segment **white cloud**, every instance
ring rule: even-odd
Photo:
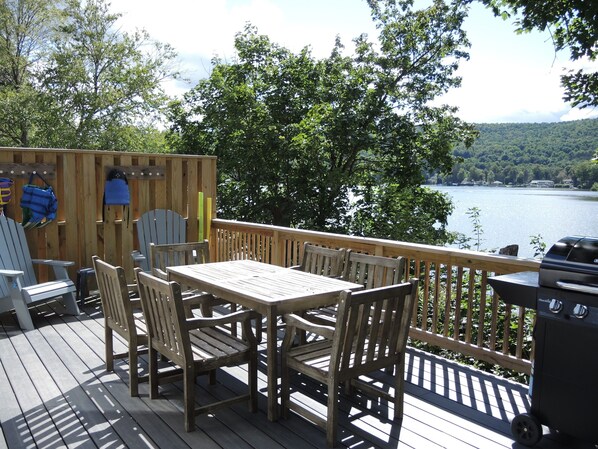
[[[560,117],[560,121],[568,121],[586,119],[591,119],[598,118],[598,109],[589,109],[570,109],[567,113]]]

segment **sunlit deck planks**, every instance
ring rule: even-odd
[[[165,386],[160,400],[149,401],[147,384],[140,384],[140,398],[129,397],[125,361],[118,362],[116,373],[105,373],[103,359],[103,327],[98,300],[91,300],[81,309],[85,312],[78,317],[55,314],[61,307],[55,303],[39,306],[33,314],[36,330],[23,333],[18,327],[13,314],[0,314],[0,448],[118,447],[139,448],[155,447],[160,448],[326,448],[324,431],[297,416],[271,423],[266,418],[266,397],[261,395],[258,414],[250,414],[244,404],[196,418],[197,430],[191,433],[184,432],[180,385]],[[391,414],[385,402],[378,403],[358,394],[351,397],[341,396],[339,437],[344,447],[369,448],[517,448],[510,437],[509,420],[514,414],[524,411],[527,403],[526,386],[511,382],[411,349],[408,354],[405,416],[401,426],[386,419]],[[199,380],[198,402],[209,396],[223,398],[243,389],[241,368],[232,368],[218,373],[218,385],[208,386],[205,377]],[[307,380],[294,377],[295,384],[301,391],[295,395],[323,413],[322,389]],[[594,447],[550,436],[543,439],[538,447],[553,448]],[[265,395],[265,345],[262,344],[259,372],[260,390]],[[391,386],[389,377],[381,371],[376,380]]]

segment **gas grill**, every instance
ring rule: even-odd
[[[532,447],[542,438],[542,425],[591,443],[598,443],[598,238],[570,236],[562,239],[552,246],[541,263],[539,273],[527,272],[491,277],[489,283],[506,303],[537,309],[537,317],[534,331],[535,353],[530,381],[531,405],[529,413],[517,415],[512,421],[511,428],[516,442]]]

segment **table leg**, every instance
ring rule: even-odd
[[[267,372],[268,418],[271,421],[276,421],[279,415],[278,396],[278,378],[277,323],[277,315],[276,308],[269,308],[267,315]]]

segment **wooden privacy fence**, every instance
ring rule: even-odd
[[[405,276],[419,278],[419,302],[414,312],[410,334],[411,338],[526,374],[530,373],[532,356],[532,336],[534,312],[521,307],[511,306],[503,302],[487,283],[487,276],[525,271],[538,271],[540,262],[535,260],[387,240],[357,237],[224,220],[214,219],[212,223],[212,245],[216,247],[214,252],[217,260],[252,259],[283,266],[297,265],[300,261],[303,243],[307,241],[329,247],[350,249],[359,252],[390,257],[403,256],[407,259]]]
[[[0,148],[0,177],[12,178],[14,182],[12,200],[5,210],[6,215],[18,221],[22,221],[22,212],[19,206],[23,185],[27,183],[31,172],[35,170],[42,175],[53,188],[58,199],[58,211],[56,220],[43,228],[27,230],[27,237],[33,258],[63,259],[76,262],[69,274],[73,279],[78,268],[92,266],[91,257],[96,254],[111,263],[124,266],[129,277],[133,278],[131,251],[138,248],[135,221],[146,211],[157,208],[172,209],[187,219],[187,235],[189,240],[197,240],[204,237],[203,233],[215,209],[216,185],[216,157],[204,156],[51,149]],[[121,167],[127,174],[131,202],[128,211],[121,206],[103,207],[104,186],[108,170],[113,167]],[[45,280],[49,274],[41,271],[39,280]]]

